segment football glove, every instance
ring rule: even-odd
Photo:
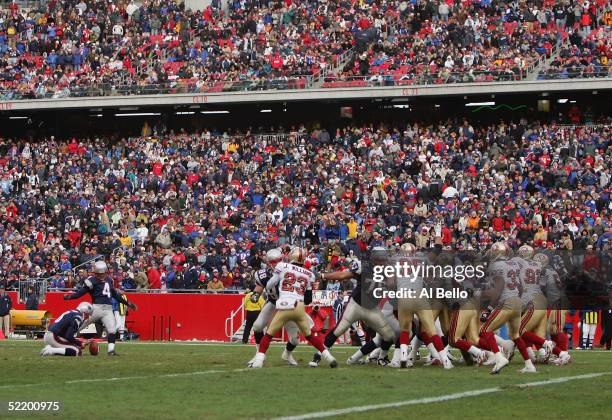
[[[253,292],[250,297],[250,301],[253,303],[257,303],[258,302],[261,295],[259,293]]]
[[[131,302],[129,302],[128,305],[128,307],[135,311],[137,310],[137,305]]]

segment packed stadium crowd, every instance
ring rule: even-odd
[[[185,10],[184,4],[173,0],[156,0],[148,2],[122,1],[56,0],[42,3],[38,8],[20,9],[15,2],[0,11],[0,97],[7,99],[126,94],[301,88],[308,87],[310,78],[337,64],[347,51],[354,56],[338,77],[330,76],[323,87],[336,87],[349,80],[367,86],[373,83],[432,83],[519,79],[571,33],[580,38],[546,74],[550,79],[560,67],[569,68],[572,77],[587,77],[608,75],[610,11],[603,13],[607,1],[531,1],[518,3],[507,1],[404,1],[394,0],[334,1],[250,0],[229,2],[229,12],[224,12],[218,0],[202,11]]]
[[[608,77],[610,70],[609,60],[611,51],[610,44],[612,41],[612,11],[611,14],[609,25],[605,26],[601,26],[584,36],[578,31],[573,32],[569,37],[569,44],[560,49],[558,57],[553,60],[547,68],[540,73],[539,79],[560,79],[594,77]]]
[[[610,214],[610,124],[568,126],[523,120],[478,126],[467,120],[448,120],[429,126],[412,122],[402,127],[355,125],[332,132],[297,127],[270,135],[209,131],[190,133],[170,131],[112,141],[107,138],[53,139],[34,142],[12,138],[0,138],[0,270],[10,288],[24,278],[48,278],[51,289],[75,286],[75,268],[101,255],[109,262],[116,281],[128,289],[243,289],[251,285],[253,270],[259,268],[266,249],[293,243],[309,248],[315,267],[335,268],[344,263],[345,256],[360,253],[379,245],[391,247],[413,242],[420,249],[440,244],[445,248],[482,250],[501,238],[516,246],[527,243],[542,249],[606,250],[612,233]]]
[[[151,92],[161,88],[160,92],[222,90],[226,82],[243,82],[242,88],[292,87],[305,86],[306,76],[315,75],[355,44],[357,35],[384,21],[384,15],[388,10],[385,2],[377,0],[361,4],[309,1],[273,1],[269,0],[232,2],[229,13],[224,14],[217,1],[202,11],[185,10],[183,3],[163,0],[142,3],[74,0],[59,0],[45,3],[44,9],[31,11],[7,10],[0,12],[0,85],[7,95],[24,97],[77,96],[92,90],[107,94]]]

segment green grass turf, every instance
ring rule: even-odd
[[[448,372],[438,367],[417,366],[411,369],[399,370],[371,366],[347,366],[343,363],[355,349],[337,345],[333,350],[341,365],[335,371],[323,366],[313,369],[306,366],[313,353],[305,344],[295,351],[300,367],[287,367],[280,359],[282,346],[271,346],[264,370],[245,370],[245,365],[254,353],[253,346],[233,345],[146,343],[118,343],[119,358],[105,356],[106,345],[101,345],[101,355],[76,358],[56,357],[40,358],[41,342],[0,341],[0,401],[23,400],[62,400],[61,417],[75,418],[84,415],[90,418],[269,418],[423,398],[503,386],[505,391],[450,401],[414,405],[391,409],[382,409],[340,416],[344,418],[429,418],[433,419],[510,418],[612,418],[612,352],[572,352],[573,362],[567,366],[538,366],[538,374],[520,375],[520,355],[499,375],[489,375],[489,367],[468,367],[460,365]],[[512,386],[518,384],[600,372],[610,373],[603,376],[523,389]],[[0,419],[8,413],[0,411]]]

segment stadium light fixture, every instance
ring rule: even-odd
[[[470,102],[465,104],[466,107],[489,106],[493,106],[497,103],[493,101],[488,101],[486,102]]]
[[[195,111],[184,111],[180,112],[176,112],[175,115],[191,115],[195,114]]]
[[[566,98],[560,98],[562,99],[558,99],[557,102],[557,103],[561,104],[565,104],[566,103],[570,100]]]
[[[10,116],[9,119],[14,120],[28,119],[30,117],[24,116]]]
[[[161,113],[145,112],[141,113],[116,113],[115,116],[120,117],[124,117],[143,116],[157,116],[161,115]]]
[[[576,100],[571,100],[570,103],[576,103]]]
[[[215,111],[200,111],[201,114],[229,114],[229,111],[225,110],[218,110],[220,111],[213,110]]]
[[[90,117],[95,117],[99,118],[103,117],[103,114],[91,114]]]
[[[260,113],[270,113],[273,111],[270,109],[264,109],[260,110]]]
[[[440,104],[435,104],[435,106],[434,104],[435,108],[440,108]]]
[[[410,105],[406,104],[396,104],[392,106],[394,107],[392,108],[405,109],[410,109]]]

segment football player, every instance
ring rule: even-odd
[[[412,276],[397,278],[397,289],[412,293],[414,297],[398,299],[398,315],[400,327],[399,341],[400,345],[400,367],[405,368],[413,365],[409,355],[410,333],[412,329],[414,316],[418,316],[420,333],[420,339],[426,344],[432,359],[439,359],[445,369],[452,369],[453,367],[441,338],[437,333],[431,305],[428,299],[419,297],[424,286],[424,275],[418,275],[416,270],[420,267],[426,269],[429,264],[429,256],[418,254],[415,246],[411,244],[404,244],[404,253],[397,257],[400,265],[407,264],[413,268]],[[416,342],[413,348],[417,347]]]
[[[380,333],[376,333],[375,337],[361,346],[348,360],[346,364],[362,364],[362,358],[367,355],[368,357],[368,361],[375,361],[378,365],[392,367],[399,367],[399,350],[394,352],[393,360],[390,361],[383,351],[381,356],[381,346],[384,341]],[[399,336],[399,323],[396,317],[393,306],[387,300],[381,310],[394,334],[395,341]],[[399,345],[395,347],[399,348]]]
[[[333,303],[333,312],[336,324],[341,320],[344,311],[347,305],[350,300],[350,293],[347,291],[339,294],[337,299]],[[356,334],[362,346],[366,344],[366,337],[365,332],[360,322],[358,321],[351,325],[350,330],[350,335]]]
[[[83,285],[73,294],[64,295],[64,300],[68,300],[77,299],[86,294],[89,293],[92,299],[93,307],[93,314],[81,325],[80,330],[85,328],[92,323],[101,320],[107,331],[108,351],[108,356],[116,356],[115,348],[116,334],[116,325],[115,318],[112,307],[112,298],[114,297],[117,301],[126,305],[133,310],[137,309],[135,304],[126,300],[123,295],[117,292],[113,285],[113,280],[108,274],[108,268],[106,263],[100,260],[94,263],[94,275],[84,280]]]
[[[362,266],[360,260],[354,259],[347,270],[328,273],[321,273],[320,275],[323,280],[337,280],[342,281],[352,279],[356,280],[357,284],[353,290],[349,301],[345,308],[341,318],[334,328],[329,331],[325,338],[324,344],[327,349],[333,347],[339,337],[343,335],[355,322],[363,321],[371,328],[381,335],[382,339],[380,359],[386,359],[390,347],[394,340],[394,334],[385,317],[378,307],[379,300],[368,293],[364,292],[362,297]],[[321,353],[315,353],[309,366],[316,367],[320,363],[321,357]],[[357,359],[348,358],[347,364],[358,364],[361,357]],[[375,249],[375,252],[385,251]]]
[[[264,336],[260,342],[258,351],[250,367],[255,368],[261,368],[265,359],[265,355],[273,336],[288,322],[293,320],[307,341],[321,352],[322,356],[329,364],[333,368],[337,367],[337,361],[323,345],[319,337],[311,335],[311,329],[305,309],[305,304],[309,304],[312,300],[312,284],[315,280],[315,276],[312,272],[304,267],[306,252],[301,248],[293,248],[289,254],[289,263],[281,262],[276,265],[272,278],[267,282],[266,291],[272,293],[278,285],[278,298],[276,302],[276,312]]]
[[[86,343],[76,338],[79,329],[83,323],[85,317],[93,313],[93,306],[87,302],[81,302],[76,309],[67,311],[58,317],[45,334],[44,341],[47,345],[43,349],[40,354],[43,356],[57,355],[64,356],[80,356]]]
[[[542,286],[546,287],[547,278],[541,275],[543,270],[543,264],[548,265],[548,257],[543,254],[539,254],[531,260],[524,260],[521,272],[521,277],[524,284],[523,294],[521,298],[525,308],[521,322],[521,335],[526,343],[535,345],[540,351],[541,362],[546,362],[551,353],[555,355],[558,359],[558,364],[567,364],[570,360],[570,356],[568,352],[562,350],[559,346],[555,346],[554,342],[545,339],[547,327],[547,302],[546,298],[542,292]],[[555,298],[554,294],[551,293],[551,297]]]
[[[520,295],[522,287],[519,276],[521,267],[518,262],[510,260],[512,251],[506,242],[498,242],[493,244],[488,254],[490,261],[488,269],[489,280],[491,287],[482,292],[482,296],[498,304],[482,325],[480,331],[479,348],[494,352],[496,362],[491,372],[497,375],[509,362],[499,349],[494,333],[499,328],[507,322],[510,337],[515,343],[525,362],[525,366],[520,372],[527,373],[537,372],[529,356],[526,344],[520,335],[521,312],[522,306]]]
[[[447,303],[450,310],[450,323],[447,336],[450,345],[460,350],[466,363],[470,364],[472,360],[479,364],[483,364],[487,356],[485,352],[477,347],[479,340],[479,311],[480,303],[478,297],[480,293],[473,279],[466,279],[462,282],[458,282],[451,278],[446,278],[444,284],[447,290],[455,289],[461,292],[467,292],[468,296],[467,298],[458,297],[449,299]],[[445,256],[440,259],[439,264],[444,265],[453,264],[454,262],[452,257]]]
[[[567,310],[563,309],[568,307],[567,297],[565,296],[563,284],[560,277],[555,268],[550,266],[550,259],[548,255],[540,253],[533,257],[542,265],[542,284],[547,298],[550,311],[548,322],[548,331],[551,338],[562,351],[567,351],[569,343],[568,337],[563,330],[565,317]]]
[[[256,286],[251,297],[251,301],[257,301],[266,288],[268,281],[273,277],[275,266],[283,260],[283,254],[280,250],[275,248],[268,251],[265,258],[266,267],[257,271],[253,274]],[[278,291],[274,289],[267,293],[267,301],[253,325],[253,328],[256,344],[259,345],[265,329],[271,321],[276,309],[276,300],[278,295]],[[299,330],[297,325],[293,321],[289,321],[285,325],[288,337],[288,341],[281,357],[285,361],[292,366],[297,366],[297,362],[293,357],[292,353],[299,343]],[[312,320],[308,315],[309,325],[315,325]],[[254,358],[247,363],[250,364],[254,361]]]

